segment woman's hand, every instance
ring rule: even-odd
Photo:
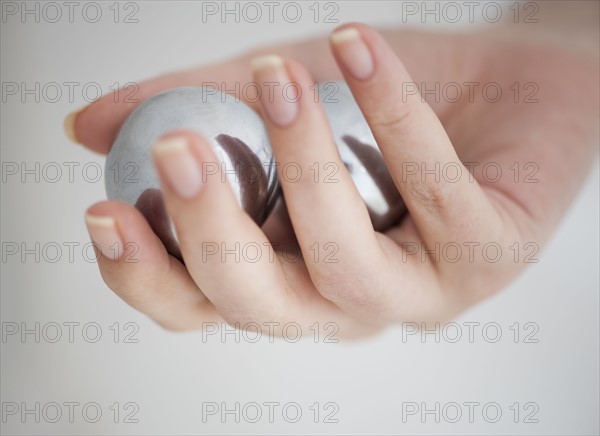
[[[256,82],[296,82],[303,91],[298,103],[283,103],[276,92],[270,100],[265,89],[260,107],[280,169],[292,161],[304,168],[302,180],[292,183],[280,178],[293,230],[303,256],[299,258],[283,251],[239,208],[229,187],[219,176],[201,175],[202,162],[217,161],[207,140],[190,132],[171,132],[152,149],[169,213],[175,223],[186,266],[169,255],[137,209],[115,202],[101,202],[88,209],[87,221],[91,236],[107,254],[98,260],[106,284],[127,302],[171,330],[201,329],[203,323],[221,318],[241,328],[272,325],[279,334],[286,323],[295,322],[306,328],[316,323],[334,322],[345,336],[366,335],[388,324],[405,321],[430,322],[447,320],[508,284],[536,256],[580,185],[596,151],[593,142],[598,129],[598,62],[540,45],[506,41],[492,34],[448,36],[401,32],[385,33],[386,39],[366,25],[345,25],[331,36],[332,58],[323,42],[315,41],[275,51],[282,57],[258,57],[252,78],[248,57],[218,66],[166,76],[140,85],[139,100],[171,87],[215,83]],[[397,226],[382,234],[373,231],[366,209],[337,153],[324,113],[310,88],[315,81],[335,80],[344,76],[373,132],[397,188],[409,209],[409,215]],[[120,125],[134,106],[104,98],[69,120],[76,138],[94,151],[107,152]],[[207,256],[206,245],[232,248],[238,243],[265,247],[258,261],[249,261],[243,256]],[[332,162],[338,164],[337,184],[315,181],[309,167]],[[135,245],[137,262],[127,262],[127,252],[115,261],[108,247],[115,243]]]

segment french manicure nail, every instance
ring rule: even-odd
[[[199,164],[197,159],[193,154],[188,139],[182,136],[175,136],[158,140],[153,147],[153,151],[157,164],[161,169],[166,181],[176,194],[183,198],[188,199],[193,197],[200,191],[202,184],[202,177]]]
[[[330,37],[332,43],[335,47],[338,55],[342,62],[354,78],[361,80],[366,80],[373,74],[374,68],[374,62],[370,51],[356,28],[346,28],[332,33]]]
[[[107,216],[99,216],[87,214],[85,216],[85,220],[87,228],[93,243],[100,249],[102,256],[110,260],[116,261],[123,255],[124,245],[116,227],[116,223],[113,217]]]
[[[292,123],[298,112],[298,88],[297,84],[288,85],[291,81],[282,58],[274,55],[268,55],[252,59],[252,67],[255,77],[260,86],[269,86],[268,91],[263,92],[261,102],[270,120],[275,124],[284,127]]]
[[[78,110],[68,114],[64,121],[64,130],[68,138],[75,143],[80,144],[80,142],[75,132],[75,122],[79,114],[83,109]]]

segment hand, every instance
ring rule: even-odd
[[[222,318],[231,324],[299,323],[303,328],[315,323],[335,322],[346,336],[365,335],[391,323],[405,321],[430,322],[447,320],[506,285],[524,268],[524,257],[544,243],[578,188],[596,150],[592,146],[598,118],[598,94],[596,62],[542,45],[509,42],[492,34],[453,36],[399,32],[386,34],[393,50],[377,32],[363,25],[351,25],[333,34],[332,50],[343,77],[347,81],[376,138],[397,187],[410,213],[399,225],[382,234],[373,231],[366,210],[338,156],[322,111],[308,88],[315,82],[340,78],[321,41],[277,51],[285,58],[262,58],[255,71],[254,81],[297,82],[303,92],[299,103],[285,106],[263,100],[261,109],[280,168],[292,160],[305,169],[315,162],[337,162],[339,184],[313,183],[309,170],[299,183],[281,182],[292,225],[305,260],[291,260],[280,251],[272,258],[263,253],[258,262],[221,262],[221,258],[202,259],[202,242],[253,243],[264,247],[273,242],[239,209],[231,192],[218,176],[200,183],[196,172],[202,162],[216,160],[206,139],[188,132],[172,132],[155,146],[154,157],[163,185],[167,208],[176,225],[186,266],[168,255],[137,209],[115,202],[101,202],[88,209],[88,224],[92,237],[103,249],[116,242],[134,242],[139,249],[136,264],[101,256],[99,266],[106,283],[123,299],[167,328],[178,330],[201,328],[202,323]],[[106,152],[132,105],[116,104],[106,97],[80,113],[74,120],[75,136],[93,150]],[[252,80],[247,57],[215,67],[166,76],[139,86],[141,99],[173,86]],[[479,90],[469,96],[464,85],[462,99],[424,102],[419,94],[406,92],[406,86],[416,82],[427,89],[452,83],[479,83]],[[532,81],[538,103],[525,103],[508,92],[511,85],[522,86]],[[314,246],[330,242],[336,245],[335,263],[314,259]],[[505,94],[495,103],[480,89],[487,83],[498,83]],[[459,169],[461,178],[450,181],[441,170],[437,178],[422,171],[437,167]],[[485,166],[502,169],[502,177],[482,172]]]

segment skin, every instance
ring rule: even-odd
[[[377,31],[359,23],[342,26],[356,28],[374,56],[375,71],[363,81],[353,78],[340,59],[336,47],[323,39],[258,51],[218,65],[169,74],[140,84],[136,99],[140,101],[168,88],[214,82],[252,82],[250,58],[271,52],[284,57],[287,74],[304,89],[296,118],[285,127],[272,122],[259,102],[250,104],[263,116],[280,169],[287,162],[299,162],[306,175],[299,183],[281,182],[290,218],[287,231],[266,234],[238,207],[230,187],[217,176],[208,177],[197,196],[181,199],[162,178],[167,209],[177,229],[186,266],[168,254],[137,209],[121,203],[105,200],[88,209],[89,215],[114,217],[122,240],[138,245],[137,264],[100,257],[98,263],[105,282],[122,299],[170,330],[200,329],[204,322],[222,320],[242,328],[250,322],[299,323],[304,329],[315,323],[337,323],[340,337],[363,337],[396,322],[443,322],[502,289],[527,266],[523,258],[545,244],[580,187],[598,150],[599,99],[597,46],[588,38],[566,50],[541,33],[521,34],[509,26],[476,35],[432,34],[409,31]],[[377,140],[396,185],[410,211],[402,222],[384,233],[373,232],[366,209],[337,154],[322,108],[313,99],[309,87],[317,81],[346,79]],[[78,140],[94,152],[106,153],[124,120],[137,104],[118,102],[110,94],[78,113],[74,127]],[[202,242],[254,242],[273,245],[292,235],[296,237],[305,260],[291,261],[280,252],[272,260],[263,255],[258,262],[222,262],[218,255],[202,263]],[[425,82],[430,90],[435,83],[498,82],[505,93],[498,102],[487,102],[479,91],[470,102],[465,87],[460,101],[423,101],[419,95],[403,95],[400,83]],[[408,162],[426,165],[476,163],[472,178],[463,177],[455,183],[406,171],[402,163]],[[314,183],[308,167],[315,162],[339,163],[338,184]],[[431,249],[437,245],[459,244],[464,254],[456,263],[428,254],[407,254],[408,248]],[[189,138],[197,163],[217,161],[207,140],[190,132],[171,132]],[[315,261],[311,245],[335,240],[337,264]],[[509,88],[514,82],[537,84],[536,103],[522,102],[532,90],[522,88],[518,104]],[[494,264],[482,256],[481,246],[492,241],[502,246],[502,259]],[[500,164],[504,176],[496,183],[483,176],[481,168],[488,163]],[[480,243],[470,262],[465,243]],[[519,243],[519,261],[515,261],[511,245]],[[518,180],[510,166],[517,162],[520,169]],[[523,180],[537,168],[531,184]],[[155,159],[158,172],[162,176],[160,159]]]

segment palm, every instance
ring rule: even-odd
[[[576,82],[584,81],[588,90],[598,88],[584,62],[564,53],[557,54],[550,48],[520,45],[497,41],[482,44],[463,37],[432,36],[427,34],[409,33],[400,35],[396,33],[387,36],[404,41],[397,51],[416,83],[406,85],[407,92],[422,91],[444,126],[460,158],[497,208],[505,227],[501,238],[479,241],[482,245],[488,242],[498,242],[504,249],[508,248],[513,265],[486,265],[487,269],[498,270],[491,276],[481,267],[485,287],[479,298],[498,290],[507,283],[530,261],[534,261],[547,236],[560,217],[560,213],[569,201],[584,171],[570,175],[567,187],[560,176],[565,159],[578,159],[572,153],[589,153],[588,149],[577,147],[567,149],[562,145],[592,133],[580,129],[591,123],[577,122],[578,117],[597,117],[598,108],[594,99],[586,100],[586,86],[573,89],[572,82],[563,80],[566,75]],[[422,246],[421,237],[409,213],[403,221],[380,237],[382,243],[403,248],[409,243]],[[438,300],[446,285],[431,266],[415,260],[416,275],[411,284],[422,291],[429,286],[431,299]],[[337,80],[341,77],[332,64],[328,72],[322,65],[313,73],[317,81]],[[305,266],[293,265],[309,284],[310,280]],[[437,173],[441,177],[453,178],[456,174],[449,168],[447,172],[440,168]],[[290,241],[291,232],[278,234],[277,243]],[[427,298],[422,304],[430,310],[434,304]],[[404,254],[405,259],[413,260],[412,254]],[[324,49],[317,45],[317,52]],[[310,58],[304,60],[310,66]],[[448,315],[447,307],[442,310]]]

